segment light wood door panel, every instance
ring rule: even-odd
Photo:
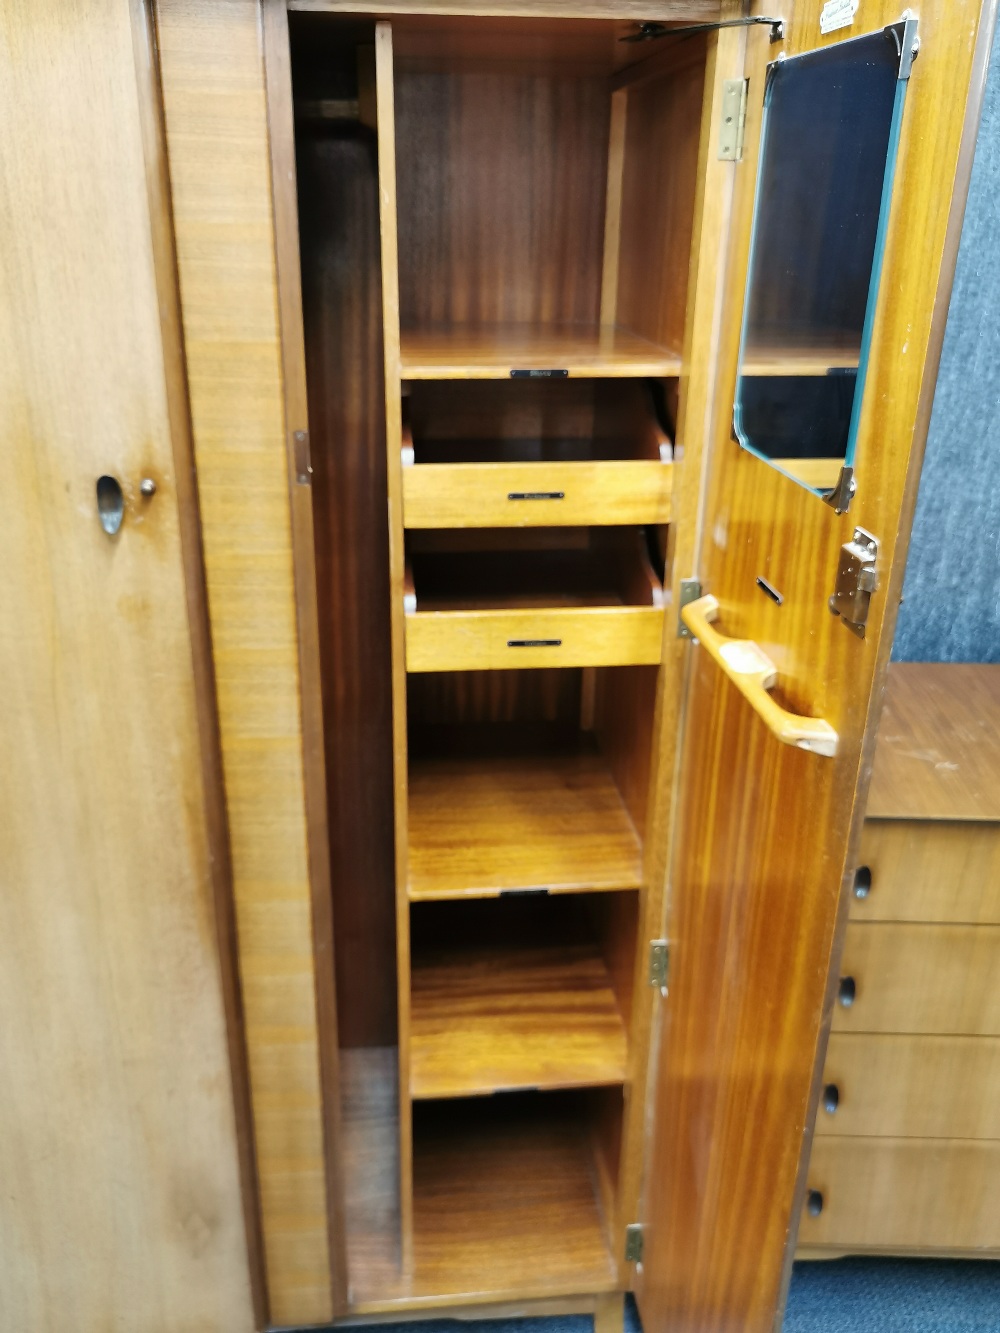
[[[7,1090],[0,1111],[0,1324],[28,1330],[242,1333],[254,1328],[211,868],[224,849],[209,839],[184,559],[193,529],[178,500],[190,496],[188,462],[171,429],[176,403],[168,403],[165,355],[180,356],[162,340],[154,246],[141,108],[156,115],[149,66],[136,64],[128,0],[12,0],[0,10],[0,113],[4,126],[0,236],[0,489],[5,499],[0,552],[5,587],[0,646],[4,699],[0,720],[3,891],[0,895],[0,1058]],[[104,473],[120,479],[125,497],[123,525],[112,537],[98,523],[95,482]],[[138,485],[147,476],[156,482],[156,496],[144,499]]]
[[[981,1035],[1000,1035],[1000,927],[986,926],[885,924],[852,922],[848,927],[839,976],[855,981],[855,999],[848,1008],[837,1002],[833,1019],[834,1032],[897,1032]]]
[[[824,1070],[824,1095],[821,1099],[814,1130],[817,1136],[871,1136],[1000,1139],[1000,1038],[896,1034],[859,1034],[838,1032],[831,1035]],[[836,1106],[832,1112],[826,1109],[826,1087],[836,1088]]]
[[[859,864],[871,870],[871,887],[866,897],[852,900],[851,915],[857,921],[914,921],[1000,924],[1000,824],[868,819],[863,828]]]
[[[982,1255],[1000,1248],[1000,1209],[996,1206],[1000,1187],[1000,1142],[846,1138],[824,1137],[815,1140],[808,1173],[809,1187],[823,1193],[823,1208],[818,1218],[805,1214],[799,1226],[799,1244],[804,1247],[823,1246],[842,1250],[861,1249],[938,1252],[951,1250]]]
[[[731,428],[766,66],[776,55],[764,27],[710,39],[717,78],[750,77],[743,158],[729,167],[717,162],[718,88],[710,96],[702,140],[703,204],[727,223],[728,252],[694,277],[694,340],[682,371],[674,475],[675,505],[684,487],[683,470],[708,442],[704,513],[696,567],[675,569],[674,578],[695,577],[720,603],[719,631],[758,643],[777,666],[777,690],[786,709],[828,720],[840,737],[836,758],[819,757],[780,745],[703,650],[692,646],[665,931],[672,942],[671,985],[663,1006],[653,1148],[648,1163],[647,1232],[637,1296],[648,1333],[769,1333],[777,1324],[791,1269],[812,1123],[849,888],[848,868],[856,864],[865,784],[898,602],[991,34],[994,6],[971,2],[921,5],[921,46],[907,98],[854,472],[858,489],[848,514],[842,514],[732,443]],[[863,640],[828,613],[841,550],[858,524],[879,537],[879,584]],[[795,0],[780,7],[786,21],[781,53],[791,56],[847,35],[820,36],[821,0]],[[852,34],[898,21],[900,8],[889,0],[866,1]],[[711,293],[721,269],[720,315],[698,322],[698,295]],[[780,605],[763,594],[760,578],[782,593]],[[972,118],[965,121],[971,79]],[[724,2],[722,16],[741,12]]]

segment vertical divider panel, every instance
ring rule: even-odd
[[[386,429],[390,572],[397,928],[401,1260],[404,1273],[411,1271],[413,1260],[412,1111],[409,1084],[410,973],[409,910],[407,883],[408,841],[408,777],[404,614],[403,610],[404,544],[400,447],[402,432],[396,170],[392,27],[388,22],[376,24],[376,94],[386,411]]]
[[[715,111],[721,92],[719,38],[712,35],[704,52],[687,43],[662,53],[651,72],[644,64],[614,76],[615,97],[630,95],[628,117],[622,116],[614,321],[673,346],[683,337],[676,443],[675,486],[664,583],[670,590],[653,714],[644,837],[644,886],[640,894],[630,1038],[630,1058],[622,1134],[615,1240],[623,1257],[625,1226],[641,1220],[641,1190],[648,1129],[647,1092],[659,1034],[653,1020],[661,997],[648,980],[650,941],[662,933],[679,729],[687,658],[675,631],[681,579],[694,573],[695,540],[701,518],[704,417],[718,317],[714,282],[721,244],[728,222],[714,145]],[[728,54],[738,38],[725,33],[724,52]]]
[[[346,1311],[348,1281],[345,1236],[344,1194],[340,1157],[339,1051],[334,964],[333,922],[313,510],[309,473],[301,470],[299,442],[309,431],[298,232],[294,127],[288,21],[284,0],[262,0],[262,34],[272,180],[279,329],[283,376],[286,446],[298,635],[304,785],[315,963],[325,1169],[332,1296],[336,1314]]]
[[[612,91],[609,143],[600,307],[600,323],[602,328],[612,328],[616,323],[619,267],[620,257],[622,205],[628,100],[627,88]]]
[[[302,535],[292,532],[285,433],[285,405],[261,0],[155,0],[155,14],[219,719],[264,1245],[270,1324],[323,1325],[335,1314],[330,1236],[338,1227],[329,1205],[322,1050],[329,1014],[316,986],[317,871],[315,826],[306,817],[305,793],[314,762],[306,752],[310,682],[301,679],[296,577]]]

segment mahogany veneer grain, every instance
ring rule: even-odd
[[[409,899],[493,896],[505,890],[544,888],[556,891],[633,888],[643,884],[640,842],[607,766],[593,748],[585,747],[567,752],[414,756],[410,768],[409,843]]]
[[[410,1091],[415,1098],[451,1097],[527,1087],[558,1088],[619,1083],[626,1077],[627,1039],[608,969],[596,945],[565,945],[545,948],[464,947],[414,956],[412,974]]]

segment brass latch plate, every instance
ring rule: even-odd
[[[857,527],[852,540],[841,548],[838,570],[834,592],[828,603],[831,613],[840,617],[851,631],[863,639],[872,595],[878,586],[877,560],[879,545],[877,538],[863,528]]]

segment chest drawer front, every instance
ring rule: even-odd
[[[415,529],[666,524],[671,518],[671,466],[654,460],[627,461],[501,464],[423,464],[403,468],[404,526]]]
[[[798,1240],[801,1247],[875,1248],[884,1250],[985,1251],[1000,1248],[1000,1142],[915,1139],[827,1138],[814,1141],[807,1186],[822,1195],[822,1208],[817,1217],[803,1211]]]
[[[854,1033],[832,1033],[824,1070],[824,1088],[814,1128],[817,1136],[878,1136],[1000,1139],[1000,1038]]]
[[[620,608],[558,608],[537,610],[420,612],[406,616],[406,668],[412,672],[432,671],[654,664],[661,660],[664,612],[659,608],[624,607]]]
[[[833,1020],[833,1031],[860,1032],[1000,1035],[1000,926],[924,925],[851,922],[848,926],[841,972],[841,995],[853,981],[853,1001],[847,1006],[837,1000]]]
[[[864,826],[859,864],[869,868],[872,882],[865,898],[852,898],[851,917],[856,920],[913,921],[1000,924],[1000,823],[867,820]]]

